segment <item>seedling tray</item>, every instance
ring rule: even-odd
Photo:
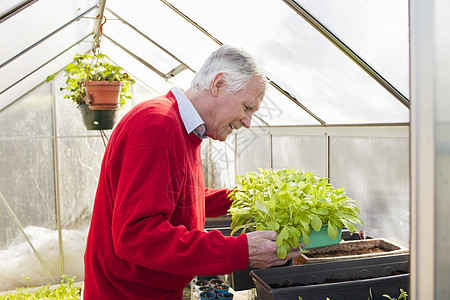
[[[309,253],[302,254],[294,260],[293,264],[302,264],[319,263],[336,261],[360,259],[365,258],[390,255],[409,253],[409,249],[396,245],[393,243],[384,239],[378,238],[374,239],[360,240],[348,241],[344,241],[338,244],[311,249],[309,249]],[[370,252],[370,250],[376,250],[381,252]],[[349,253],[357,253],[360,252],[360,254],[352,255]],[[334,257],[332,253],[336,253]],[[347,253],[349,255],[341,255]]]
[[[409,291],[409,253],[390,256],[369,258],[345,261],[321,263],[297,266],[275,268],[260,270],[252,270],[250,274],[256,287],[258,300],[298,300],[300,295],[303,300],[323,300],[327,297],[333,300],[355,300],[368,299],[370,289],[375,300],[382,299],[382,294],[388,294],[396,297],[400,292],[400,288]],[[291,287],[272,287],[275,285],[281,286],[292,285]]]

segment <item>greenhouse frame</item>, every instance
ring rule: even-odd
[[[166,93],[173,85],[185,90],[205,59],[220,46],[226,44],[242,47],[254,56],[263,67],[269,83],[261,108],[253,115],[251,128],[237,130],[224,142],[207,139],[202,142],[202,158],[206,187],[231,188],[236,184],[235,176],[259,169],[293,168],[312,171],[337,187],[344,187],[347,194],[360,203],[364,232],[375,237],[382,237],[410,250],[411,258],[410,299],[444,299],[449,293],[450,241],[446,235],[450,210],[450,86],[448,72],[450,65],[450,2],[441,0],[244,0],[219,1],[213,0],[81,0],[3,0],[0,4],[0,28],[2,44],[0,48],[0,224],[0,292],[26,286],[25,274],[33,285],[58,283],[62,273],[83,280],[83,256],[103,154],[112,130],[86,130],[76,104],[65,98],[63,69],[72,62],[75,54],[89,52],[95,44],[115,63],[125,69],[136,81],[132,88],[132,98],[119,112],[119,119],[138,103]],[[54,81],[46,82],[46,77],[56,73]]]

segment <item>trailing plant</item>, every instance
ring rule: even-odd
[[[305,244],[310,244],[309,235],[312,229],[319,231],[323,225],[328,225],[328,235],[333,239],[337,239],[338,229],[346,227],[351,233],[357,231],[356,223],[363,225],[363,221],[359,217],[360,212],[356,201],[346,196],[343,187],[336,189],[329,184],[327,178],[320,178],[313,173],[300,170],[290,169],[275,170],[271,169],[258,169],[260,173],[254,172],[249,172],[245,175],[236,177],[237,184],[229,194],[232,204],[229,210],[232,216],[231,228],[233,233],[239,230],[245,231],[264,230],[275,230],[278,234],[276,241],[278,247],[277,254],[280,258],[285,258],[290,249],[298,247],[301,235]]]
[[[79,105],[88,103],[86,96],[86,90],[84,84],[87,81],[117,81],[123,83],[119,98],[119,105],[120,109],[125,104],[127,100],[131,99],[130,90],[131,86],[136,82],[121,67],[116,65],[110,60],[106,54],[99,53],[92,55],[87,53],[85,54],[76,54],[74,57],[74,62],[68,65],[63,69],[66,79],[65,86],[61,87],[60,90],[68,90],[69,94],[63,97],[70,99]],[[47,83],[53,80],[59,72],[58,72],[45,78]]]
[[[27,284],[27,288],[18,288],[12,293],[4,295],[0,295],[0,300],[11,300],[38,299],[45,299],[52,300],[50,299],[79,300],[81,297],[81,289],[74,284],[75,277],[71,278],[63,274],[60,284],[55,287],[50,287],[50,285],[43,286],[39,288],[28,287],[29,278],[26,276]]]

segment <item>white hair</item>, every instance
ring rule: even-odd
[[[242,49],[227,45],[223,45],[210,55],[206,60],[203,65],[197,73],[191,83],[191,87],[194,92],[198,94],[201,90],[208,90],[212,81],[213,81],[217,74],[223,73],[225,82],[225,88],[231,92],[236,92],[240,90],[255,76],[259,76],[266,86],[267,84],[267,80],[261,67],[258,63],[249,53]]]

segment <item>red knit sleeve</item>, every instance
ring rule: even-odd
[[[215,189],[205,188],[205,201],[206,217],[216,217],[224,215],[228,213],[228,209],[230,208],[231,202],[228,197],[230,190],[226,189]]]
[[[174,226],[168,221],[176,207],[183,175],[171,158],[166,147],[160,146],[142,146],[131,150],[111,162],[110,176],[113,186],[118,188],[111,192],[116,195],[114,203],[112,229],[114,249],[117,255],[122,259],[150,269],[185,275],[227,274],[238,269],[245,269],[248,265],[248,247],[246,235],[235,237],[223,236],[219,231],[212,231],[208,233],[198,230],[189,230],[183,225]]]

